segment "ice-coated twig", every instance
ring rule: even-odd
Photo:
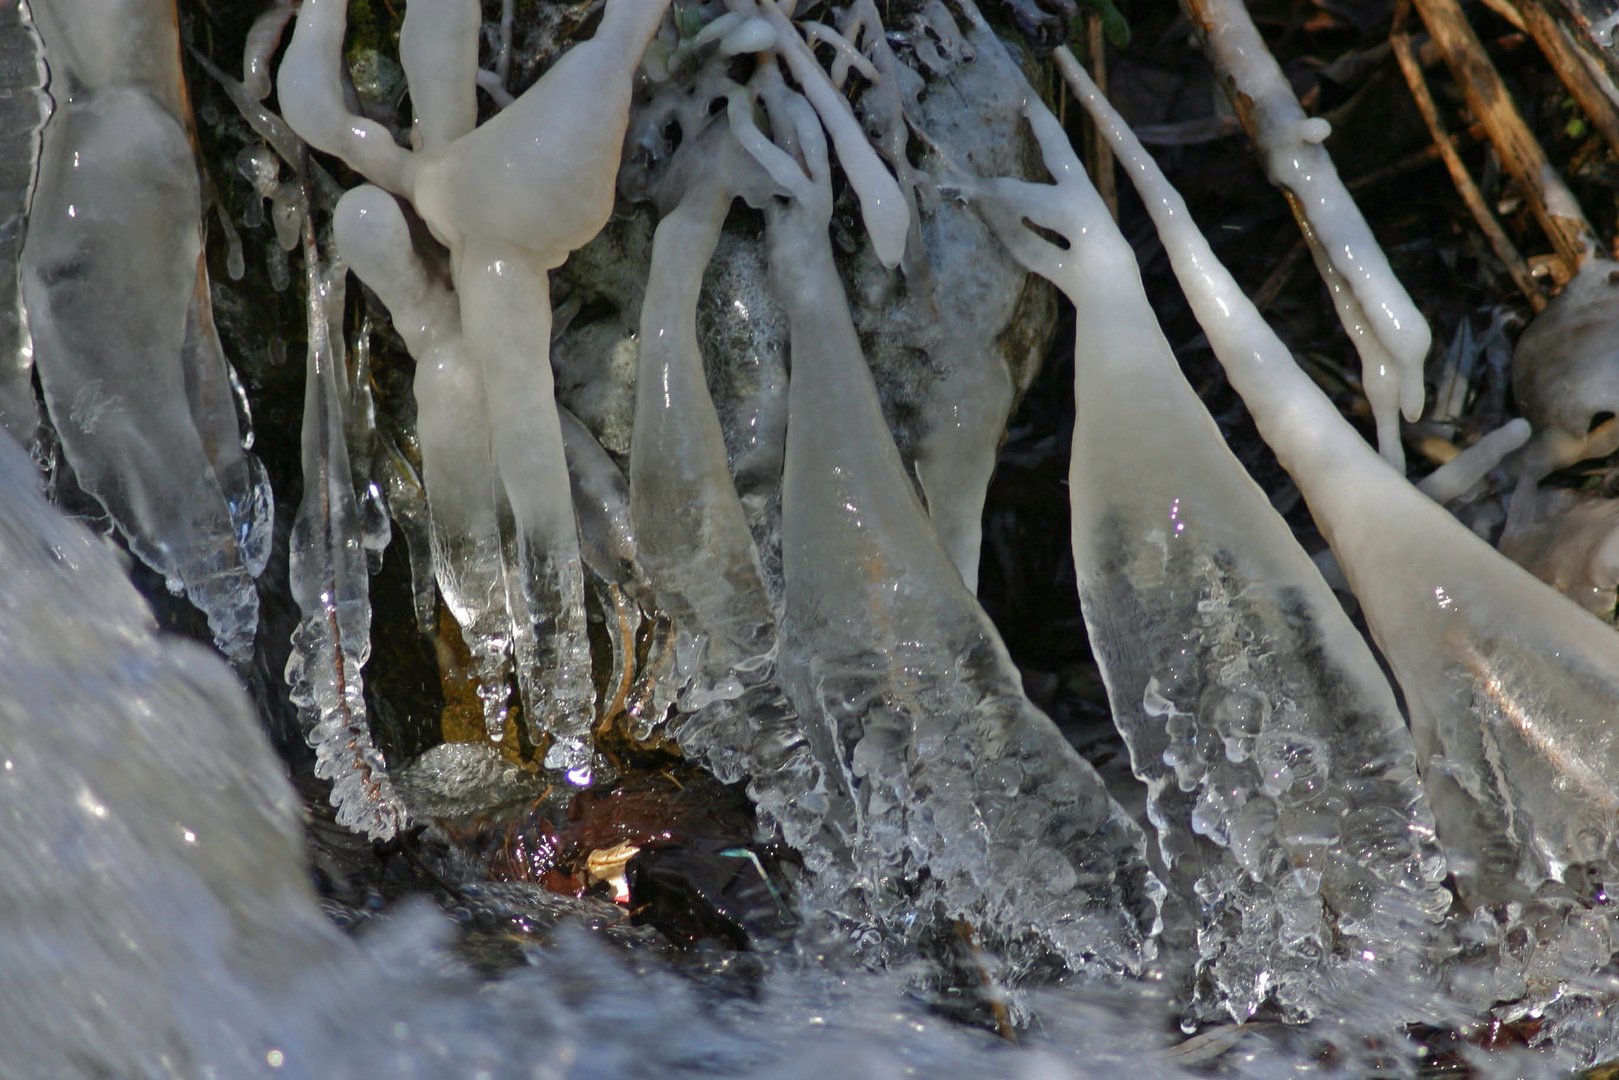
[[[1416,421],[1423,409],[1423,368],[1432,339],[1427,323],[1392,271],[1386,257],[1341,181],[1322,143],[1331,129],[1323,118],[1308,118],[1240,0],[1197,0],[1189,6],[1196,29],[1241,118],[1259,148],[1269,179],[1286,193],[1343,324],[1362,358],[1362,382],[1376,421],[1380,452],[1398,468],[1404,467],[1397,414]]]
[[[766,96],[775,132],[792,131],[815,197],[766,209],[772,278],[790,318],[792,357],[782,530],[786,588],[784,647],[795,661],[782,667],[813,747],[852,803],[853,880],[871,919],[911,937],[924,930],[903,914],[937,905],[946,918],[967,918],[1002,955],[1026,960],[1053,953],[1074,969],[1135,970],[1152,951],[1162,890],[1146,866],[1142,834],[1050,722],[1026,700],[1001,641],[940,547],[884,421],[832,257],[830,168],[821,127],[805,99],[782,88]]]
[[[1596,236],[1578,203],[1516,107],[1509,90],[1471,26],[1460,5],[1452,0],[1412,0],[1412,6],[1429,29],[1431,43],[1438,48],[1464,97],[1471,116],[1484,127],[1504,171],[1514,178],[1529,208],[1560,257],[1565,274],[1571,277],[1597,248]]]
[[[1432,841],[1433,818],[1418,782],[1414,749],[1393,694],[1366,644],[1262,490],[1249,478],[1181,372],[1147,300],[1135,258],[1056,120],[1030,89],[1025,108],[1055,186],[989,180],[974,200],[1013,252],[1066,293],[1075,306],[1075,432],[1069,476],[1074,560],[1087,627],[1136,775],[1148,786],[1148,808],[1175,894],[1195,897],[1190,1020],[1247,1019],[1269,1003],[1294,1020],[1308,1018],[1331,1006],[1346,977],[1376,978],[1431,932],[1451,900],[1440,886],[1446,865]],[[1023,222],[1063,237],[1065,248],[1040,237]],[[1255,937],[1252,928],[1274,923],[1286,932]]]
[[[503,537],[504,593],[516,670],[532,738],[551,740],[545,763],[580,782],[588,781],[594,702],[578,540],[549,361],[551,314],[547,273],[602,229],[610,213],[636,65],[663,18],[669,0],[609,0],[596,36],[568,51],[533,87],[481,127],[471,128],[476,77],[477,4],[471,0],[409,8],[402,35],[407,73],[423,84],[417,93],[419,153],[404,151],[377,124],[345,112],[338,81],[346,8],[345,0],[306,0],[277,83],[288,122],[312,145],[339,155],[380,186],[410,199],[431,232],[450,249],[462,348],[482,372],[488,436],[499,483],[493,503],[509,508],[510,527]]]
[[[753,114],[755,106],[753,95],[739,86],[728,95],[727,114],[733,136],[737,141],[769,175],[777,183],[795,197],[801,199],[813,197],[813,189],[791,156],[770,140],[758,127]]]
[[[1506,458],[1517,451],[1530,439],[1531,427],[1527,420],[1517,418],[1492,431],[1427,476],[1418,484],[1419,490],[1442,505],[1461,498],[1477,485],[1491,471],[1500,466]]]
[[[246,35],[243,52],[243,90],[250,100],[261,102],[267,98],[272,88],[271,62],[287,26],[296,14],[296,7],[288,0],[277,0],[257,17]]]
[[[830,75],[834,86],[841,90],[845,83],[850,69],[856,70],[869,81],[875,83],[879,78],[877,70],[852,42],[841,33],[819,22],[808,21],[798,24],[806,37],[812,43],[831,45],[836,56]]]
[[[478,0],[437,0],[409,8],[400,33],[399,56],[410,91],[414,117],[412,141],[424,151],[438,151],[475,129],[477,113],[476,86],[477,59],[481,14]]]
[[[911,213],[897,183],[873,149],[844,96],[835,87],[804,40],[774,0],[759,0],[759,10],[777,30],[776,48],[823,122],[845,173],[860,202],[863,218],[876,255],[883,265],[891,268],[899,265],[911,227]]]
[[[498,30],[499,36],[494,71],[503,92],[509,84],[515,25],[515,16],[516,0],[502,0],[501,16]]]
[[[294,33],[277,74],[277,95],[285,122],[311,147],[338,156],[377,185],[399,194],[410,194],[415,181],[415,163],[411,152],[399,147],[384,124],[347,112],[340,79],[344,69],[342,47],[346,29],[347,0],[302,0]],[[413,15],[421,8],[437,8],[437,3],[410,9]]]
[[[326,296],[334,277],[347,272],[340,266],[322,268],[306,186],[303,232],[308,343],[302,444],[303,494],[293,523],[290,545],[290,591],[302,614],[285,674],[316,757],[315,775],[332,783],[331,801],[339,823],[376,840],[391,839],[407,822],[407,812],[394,790],[382,756],[373,743],[365,705],[362,670],[370,651],[371,612],[368,577],[345,438],[344,383],[333,352]]]
[[[516,99],[507,91],[496,73],[480,70],[476,74],[476,86],[487,94],[497,107],[503,109],[511,105]]]
[[[1064,65],[1077,97],[1115,148],[1154,219],[1179,280],[1215,352],[1268,443],[1299,486],[1359,599],[1374,637],[1403,689],[1427,792],[1462,896],[1473,903],[1521,899],[1549,881],[1559,890],[1570,867],[1589,867],[1599,881],[1619,879],[1619,856],[1610,826],[1619,804],[1619,732],[1603,721],[1619,698],[1619,635],[1495,551],[1391,469],[1367,446],[1302,370],[1211,251],[1176,191],[1076,65]]]

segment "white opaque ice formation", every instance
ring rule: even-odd
[[[1188,1022],[1249,1017],[1268,1006],[1295,1020],[1321,1014],[1351,978],[1369,982],[1428,942],[1450,901],[1409,733],[1376,661],[1286,524],[1230,451],[1180,370],[1149,306],[1130,245],[1117,229],[1056,120],[1030,91],[1026,110],[1055,186],[986,180],[973,199],[1012,253],[1067,294],[1076,308],[1075,431],[1069,480],[1074,559],[1086,624],[1135,773],[1144,782],[1172,892],[1189,899],[1193,925],[1166,938],[1195,952]],[[1063,248],[1025,227],[1026,221],[1064,239]]]
[[[449,247],[461,352],[481,373],[488,438],[498,485],[492,499],[510,513],[511,533],[502,539],[505,608],[509,618],[509,642],[531,738],[549,743],[545,763],[578,779],[587,777],[594,707],[579,542],[548,354],[552,318],[547,273],[598,232],[610,214],[635,65],[662,19],[668,0],[610,0],[595,37],[569,51],[531,89],[481,127],[475,127],[477,5],[469,0],[410,8],[401,37],[407,76],[423,83],[415,101],[417,153],[398,147],[383,126],[345,111],[339,80],[346,7],[343,0],[314,0],[303,7],[277,83],[288,124],[314,146],[342,157],[381,187],[408,198],[434,236]],[[500,717],[489,680],[500,637],[491,631],[471,630],[484,654],[486,720],[494,737]],[[486,521],[464,522],[487,539]],[[357,218],[349,232],[365,230]]]
[[[1551,472],[1587,458],[1607,456],[1619,447],[1619,331],[1619,263],[1593,257],[1521,334],[1512,356],[1512,380],[1514,395],[1536,433],[1521,465],[1525,480],[1532,484]]]
[[[1323,143],[1331,129],[1321,118],[1307,118],[1283,72],[1263,42],[1242,0],[1211,0],[1202,6],[1208,17],[1199,27],[1221,73],[1233,84],[1225,88],[1250,111],[1254,132],[1269,178],[1295,201],[1307,223],[1304,234],[1344,327],[1362,357],[1362,383],[1373,410],[1381,453],[1398,468],[1403,467],[1398,415],[1415,421],[1423,410],[1423,368],[1432,339],[1427,323],[1395,276],[1383,252],[1340,179]]]
[[[1062,65],[1079,98],[1119,155],[1155,221],[1183,288],[1212,345],[1266,440],[1298,484],[1358,597],[1375,639],[1404,691],[1423,779],[1459,889],[1472,904],[1507,901],[1531,895],[1584,897],[1590,883],[1619,880],[1614,824],[1619,805],[1619,734],[1608,721],[1619,698],[1619,635],[1495,551],[1378,459],[1301,369],[1211,252],[1180,199],[1122,121],[1070,58]]]
[[[459,312],[453,294],[434,282],[411,246],[406,219],[392,196],[378,188],[363,184],[342,196],[333,220],[334,237],[349,267],[380,297],[416,361],[417,432],[423,466],[423,483],[430,502],[430,532],[435,574],[444,601],[461,629],[471,655],[488,734],[497,740],[504,734],[513,620],[508,611],[499,519],[498,484],[486,428],[466,423],[465,416],[487,413],[482,368],[467,356],[461,341]]]
[[[271,502],[261,468],[244,450],[231,378],[214,330],[202,257],[199,183],[188,137],[172,9],[156,0],[123,0],[114,6],[55,3],[40,11],[40,31],[50,51],[53,85],[63,88],[47,129],[23,262],[23,288],[44,397],[80,485],[102,502],[136,554],[204,611],[218,647],[241,664],[251,655],[259,610],[254,580],[268,554]]]

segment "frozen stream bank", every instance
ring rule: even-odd
[[[0,676],[0,1050],[22,1075],[597,1075],[821,1072],[1112,1075],[1127,1063],[1262,1076],[1466,1060],[1491,1024],[1538,1042],[1476,1066],[1553,1074],[1616,1055],[1610,883],[1619,877],[1619,636],[1507,560],[1405,478],[1399,417],[1420,415],[1425,326],[1385,259],[1322,257],[1323,272],[1358,280],[1350,330],[1384,310],[1402,371],[1374,393],[1382,455],[1340,416],[1219,263],[1178,194],[1064,48],[1054,61],[1126,166],[1212,348],[1329,543],[1371,633],[1355,624],[1311,557],[1215,421],[1165,337],[1136,261],[1019,43],[1063,26],[1060,0],[976,9],[969,0],[603,1],[573,7],[421,0],[399,17],[361,0],[312,0],[198,22],[158,0],[39,0],[0,7],[1,112],[36,169],[18,169],[0,415],[0,635],[12,664]],[[1058,306],[1071,304],[1075,435],[1067,448],[1072,558],[1095,664],[1097,736],[1047,715],[1061,696],[1021,671],[979,597],[985,569],[1020,561],[980,527],[1001,441],[1053,338]],[[1287,101],[1264,142],[1316,162],[1328,126]],[[1340,186],[1311,196],[1321,245],[1370,234]],[[1522,424],[1466,453],[1450,474],[1458,498],[1523,442]]]

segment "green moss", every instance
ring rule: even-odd
[[[358,55],[377,51],[390,56],[397,55],[400,27],[404,12],[404,4],[398,0],[350,0],[346,46],[346,54],[351,62]]]

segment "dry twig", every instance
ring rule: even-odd
[[[1475,119],[1483,124],[1506,172],[1514,179],[1564,265],[1563,280],[1575,272],[1586,255],[1595,248],[1595,234],[1575,200],[1521,116],[1501,78],[1455,0],[1411,0],[1439,48]]]
[[[1492,213],[1468,171],[1444,126],[1421,70],[1420,62],[1405,26],[1408,19],[1409,2],[1402,0],[1396,11],[1390,37],[1394,55],[1409,87],[1418,110],[1428,127],[1435,147],[1450,174],[1453,183],[1476,222],[1517,287],[1537,313],[1547,305],[1546,297],[1535,281],[1528,265]]]

